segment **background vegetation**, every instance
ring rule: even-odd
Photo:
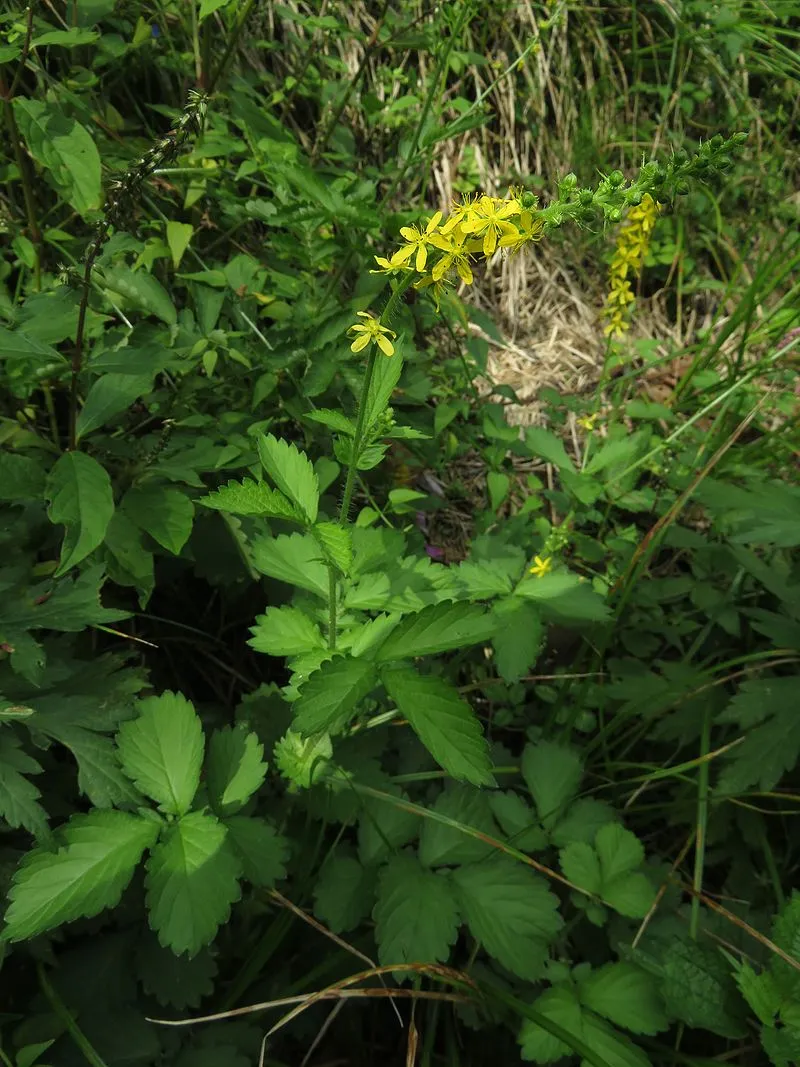
[[[8,901],[1,940],[0,1062],[7,1067],[401,1064],[578,1063],[600,1067],[788,1066],[800,1062],[800,925],[798,812],[800,605],[798,450],[800,6],[793,0],[633,0],[627,3],[227,0],[38,0],[25,10],[4,3],[0,27],[2,154],[0,298],[0,876]],[[488,251],[471,215],[461,265],[436,276],[448,237],[392,260],[413,227],[484,193],[506,203],[506,236],[529,235]],[[392,357],[350,347],[359,313],[372,312],[394,336]]]

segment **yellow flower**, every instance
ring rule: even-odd
[[[529,573],[537,578],[545,576],[552,568],[552,557],[546,557],[542,558],[538,555],[534,557],[534,563],[529,569]]]
[[[599,413],[593,413],[595,414],[579,417],[577,420],[577,424],[587,432],[593,432],[596,422],[599,417]]]
[[[634,297],[628,275],[637,276],[641,270],[649,243],[651,234],[661,206],[648,194],[644,195],[640,204],[630,208],[617,237],[617,245],[610,265],[610,285],[603,314],[607,321],[604,331],[606,337],[619,337],[630,327],[625,314],[627,306],[634,301]]]
[[[499,243],[500,247],[510,248],[512,255],[529,243],[541,241],[543,234],[543,222],[538,218],[534,218],[531,211],[526,209],[521,211],[519,219],[516,225],[516,232],[501,237]]]
[[[385,258],[376,255],[374,258],[378,265],[378,269],[371,269],[369,273],[384,274],[388,275],[407,272],[412,271],[412,267],[404,263],[396,264]]]
[[[465,231],[483,237],[482,252],[487,258],[493,254],[500,238],[516,234],[515,226],[508,219],[520,214],[520,205],[515,200],[502,200],[484,195],[477,202],[469,218],[462,224]]]
[[[454,201],[452,207],[451,211],[447,219],[441,227],[441,232],[446,234],[452,231],[455,227],[460,225],[471,219],[474,213],[477,194],[471,194],[467,193],[463,195],[460,203]]]
[[[358,316],[365,322],[352,325],[347,332],[357,334],[350,347],[352,352],[360,352],[374,341],[386,356],[393,356],[394,348],[388,337],[396,338],[396,333],[384,326],[373,316],[365,312],[357,312]]]
[[[400,232],[406,242],[391,258],[392,266],[400,266],[416,254],[415,265],[416,270],[420,273],[424,272],[427,260],[427,247],[442,218],[442,211],[437,211],[429,220],[423,232],[415,226],[402,226]]]
[[[460,278],[467,284],[471,284],[473,280],[473,275],[469,260],[470,243],[465,243],[465,234],[460,227],[446,234],[436,234],[431,239],[431,243],[444,253],[434,266],[431,273],[434,281],[440,281],[451,267],[455,267]]]

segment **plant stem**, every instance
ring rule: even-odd
[[[329,615],[328,638],[328,646],[331,651],[335,650],[336,644],[337,608],[336,600],[337,594],[337,586],[336,569],[332,564],[328,564],[329,592]]]
[[[93,1067],[109,1067],[95,1050],[78,1025],[77,1021],[50,982],[42,965],[38,963],[37,972],[41,988],[59,1020],[62,1022],[75,1044],[80,1050],[86,1061]]]
[[[348,520],[354,487],[358,461],[363,440],[369,392],[374,371],[377,354],[377,345],[371,343],[358,406],[356,423],[339,517],[339,524],[344,525]]]
[[[689,931],[692,939],[696,940],[698,935],[700,911],[700,894],[702,893],[708,814],[709,782],[709,760],[705,759],[711,747],[711,716],[710,705],[706,704],[703,714],[700,750],[701,761],[698,772],[698,793],[693,882],[694,894],[692,898]]]

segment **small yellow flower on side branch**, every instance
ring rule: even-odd
[[[529,573],[537,578],[545,576],[552,568],[552,557],[546,557],[543,558],[537,555],[534,559],[533,565],[529,569]]]
[[[504,237],[517,235],[517,229],[509,220],[520,213],[519,203],[515,200],[503,200],[485,195],[476,202],[473,210],[462,224],[463,231],[483,237],[482,251],[485,257],[492,255],[496,249],[499,241]]]
[[[596,422],[599,417],[599,413],[593,413],[595,414],[580,417],[576,420],[578,425],[587,432],[591,432],[594,430]]]
[[[376,343],[382,352],[387,356],[392,356],[394,352],[394,347],[388,337],[396,338],[396,333],[381,324],[378,319],[366,312],[357,312],[358,316],[365,321],[349,327],[348,332],[357,335],[351,344],[351,350],[355,353],[362,351],[372,342]]]
[[[415,255],[415,268],[420,274],[425,271],[427,259],[427,247],[430,242],[431,237],[436,231],[442,218],[442,212],[438,211],[430,218],[423,232],[415,226],[402,226],[400,232],[406,243],[391,256],[391,265],[400,266]]]
[[[395,263],[383,257],[375,255],[374,258],[378,265],[378,269],[371,269],[369,273],[391,275],[412,272],[413,268],[409,265],[405,263]]]

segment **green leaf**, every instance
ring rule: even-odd
[[[70,750],[78,763],[78,788],[97,807],[101,808],[141,803],[141,798],[119,766],[118,755],[110,738],[70,722],[37,715],[35,721],[37,729],[58,741]]]
[[[380,357],[376,360],[368,394],[365,421],[365,427],[367,431],[373,428],[386,409],[402,372],[403,362],[400,343],[395,342],[395,355],[389,359]]]
[[[362,866],[355,857],[338,852],[323,864],[314,888],[314,914],[333,932],[339,934],[346,933],[361,924],[369,915],[375,899],[375,872]]]
[[[98,39],[98,33],[89,29],[74,27],[68,30],[50,30],[33,38],[29,47],[35,48],[47,45],[52,46],[56,45],[71,48],[92,43]]]
[[[492,639],[497,669],[502,679],[509,684],[516,683],[532,668],[543,646],[545,633],[541,618],[536,608],[515,598],[509,598],[495,604],[493,615],[495,626]]]
[[[661,965],[659,987],[668,1016],[683,1022],[689,1027],[705,1029],[724,1037],[732,1038],[744,1036],[747,1031],[744,1021],[744,1012],[728,965],[717,948],[707,947],[692,940],[672,937],[668,943]]]
[[[373,912],[376,928],[379,960],[383,966],[429,962],[446,962],[457,936],[459,924],[457,904],[448,878],[424,869],[412,855],[401,854],[392,858],[380,873],[377,901]]]
[[[275,438],[272,434],[258,436],[258,452],[264,469],[280,491],[293,502],[310,523],[316,522],[319,499],[319,485],[317,475],[307,456],[292,444]]]
[[[497,856],[483,862],[461,867],[453,873],[453,882],[460,909],[473,935],[490,955],[517,976],[528,981],[541,979],[548,954],[547,945],[558,933],[564,923],[558,912],[559,900],[549,889],[545,881],[521,864],[505,856]]]
[[[237,812],[262,785],[266,775],[267,765],[263,758],[264,749],[256,734],[240,724],[216,730],[211,735],[206,762],[206,782],[211,803],[217,813],[222,816]]]
[[[198,502],[207,507],[237,515],[281,518],[301,523],[305,520],[298,509],[279,492],[270,488],[265,483],[246,478],[239,482],[230,481],[216,491],[203,498]]]
[[[19,630],[46,628],[71,632],[77,632],[92,624],[104,624],[128,617],[128,612],[103,608],[100,603],[99,592],[103,576],[103,566],[91,566],[73,578],[65,579],[56,583],[55,587],[49,582],[26,589],[25,595],[14,600],[3,611],[3,624],[10,630]]]
[[[374,655],[377,662],[381,663],[439,653],[452,649],[457,649],[490,640],[496,626],[491,615],[482,606],[463,603],[446,603],[434,604],[404,618],[379,647]]]
[[[336,432],[344,433],[352,438],[355,433],[355,426],[354,422],[342,413],[338,411],[329,409],[319,408],[314,411],[305,414],[304,418],[326,426]]]
[[[137,399],[151,390],[153,377],[151,374],[136,375],[132,374],[110,373],[103,375],[93,383],[77,419],[76,429],[78,440],[107,423],[116,415],[130,407]]]
[[[637,1034],[653,1035],[667,1029],[669,1024],[657,986],[653,977],[641,969],[626,961],[608,964],[592,972],[580,983],[579,992],[581,1003],[614,1024]]]
[[[192,225],[171,220],[166,223],[166,239],[171,255],[174,268],[177,270],[184,254],[190,243],[194,230]]]
[[[365,698],[378,682],[376,669],[373,663],[367,660],[348,657],[338,657],[323,664],[320,669],[312,673],[300,690],[300,696],[294,705],[295,718],[293,728],[303,735],[311,735],[325,731],[332,733],[339,733],[349,721],[358,704]]]
[[[228,843],[240,861],[244,877],[256,887],[268,889],[287,875],[285,867],[289,852],[289,843],[270,824],[261,818],[233,815],[224,819],[228,832]]]
[[[200,4],[198,12],[198,19],[201,23],[212,14],[218,10],[227,6],[233,1],[231,0],[200,0]]]
[[[21,503],[42,496],[44,492],[46,479],[44,469],[38,461],[30,457],[6,451],[0,453],[0,502]]]
[[[168,293],[154,277],[141,270],[136,272],[124,266],[105,266],[103,273],[103,280],[107,288],[120,295],[131,306],[155,316],[168,325],[175,325],[177,321],[177,312]]]
[[[487,488],[489,496],[489,505],[492,512],[497,512],[500,507],[507,498],[511,482],[509,476],[501,472],[490,471],[487,475]]]
[[[800,718],[794,698],[778,707],[770,701],[770,688],[766,687],[751,691],[757,702],[758,711],[749,713],[769,717],[758,725],[749,729],[743,741],[725,754],[723,767],[715,792],[721,795],[739,795],[756,785],[764,792],[772,791],[786,772],[790,772],[797,764],[800,757]],[[737,715],[744,716],[744,705],[740,702],[737,708]],[[797,684],[797,678],[785,680]]]
[[[20,131],[33,157],[46,171],[61,194],[81,216],[101,207],[101,166],[99,154],[90,134],[77,120],[68,117],[54,104],[18,95],[13,101],[14,114]]]
[[[562,871],[570,881],[600,898],[617,912],[629,918],[644,918],[655,900],[655,890],[645,874],[637,870],[644,860],[644,849],[635,835],[616,823],[608,823],[598,830],[593,848],[586,843],[576,842],[561,850],[559,855]]]
[[[521,763],[522,774],[533,798],[539,818],[546,829],[551,831],[577,793],[583,776],[583,764],[580,756],[575,750],[551,741],[541,741],[526,746],[523,752]]]
[[[422,743],[445,771],[457,780],[469,781],[474,785],[494,785],[488,748],[479,723],[472,709],[449,684],[434,676],[422,676],[409,667],[383,668],[382,679],[385,687],[401,713],[409,722]]]
[[[61,830],[64,844],[55,852],[37,848],[26,855],[14,875],[9,895],[10,905],[6,914],[4,937],[12,941],[26,940],[81,917],[91,917],[117,904],[145,850],[153,846],[158,834],[158,825],[149,820],[118,811],[96,811],[85,815],[74,815]]]
[[[332,753],[332,746],[329,734],[323,733],[306,738],[290,728],[275,745],[273,752],[275,763],[281,773],[295,785],[301,788],[309,788],[325,772]]]
[[[256,617],[255,624],[251,629],[252,636],[247,643],[255,650],[273,656],[292,656],[317,649],[324,649],[326,645],[318,625],[301,610],[288,606],[267,608],[264,614]]]
[[[548,847],[548,838],[538,822],[538,818],[525,800],[516,793],[510,790],[505,792],[492,792],[489,799],[492,812],[499,823],[509,843],[520,851],[533,853],[543,851]]]
[[[178,1009],[197,1008],[204,997],[212,993],[218,968],[213,954],[209,950],[201,951],[192,958],[185,955],[177,956],[171,951],[160,946],[156,938],[151,935],[139,940],[135,958],[137,975],[146,993],[154,997],[160,1004]]]
[[[551,432],[542,428],[530,426],[526,428],[524,438],[526,447],[532,455],[554,465],[557,469],[565,469],[574,473],[576,467],[568,455],[560,438]]]
[[[323,558],[341,573],[347,576],[352,565],[353,554],[350,530],[334,522],[321,522],[315,524],[310,531],[322,549]]]
[[[42,768],[38,762],[22,750],[20,740],[12,733],[4,730],[0,735],[0,816],[13,828],[24,827],[37,837],[47,837],[49,832],[46,811],[39,802],[40,790],[24,776],[42,773]]]
[[[541,1023],[528,1019],[522,1026],[519,1037],[522,1058],[541,1064],[553,1063],[571,1054],[582,1055],[581,1067],[651,1067],[650,1062],[641,1050],[592,1013],[582,1008],[574,989],[564,984],[548,989],[533,1002],[533,1010],[541,1019]],[[563,1038],[554,1034],[546,1025],[547,1020],[555,1024],[563,1034]]]
[[[226,826],[212,815],[191,811],[172,824],[151,852],[147,865],[146,896],[150,925],[157,934],[160,944],[178,954],[186,952],[192,957],[215,938],[218,928],[229,918],[231,905],[240,898],[239,878],[241,866],[234,852],[226,843]]]
[[[539,577],[526,575],[514,590],[514,595],[536,602],[545,616],[556,621],[581,622],[601,622],[610,618],[610,610],[605,602],[588,583],[572,573],[556,571]]]
[[[199,784],[204,745],[202,725],[191,703],[180,694],[168,691],[158,696],[140,700],[138,718],[122,724],[117,739],[122,767],[141,791],[154,800],[162,811],[183,816],[189,809]]]
[[[89,456],[81,452],[71,451],[63,454],[52,468],[47,483],[46,495],[50,503],[48,514],[51,522],[65,524],[66,530],[56,577],[61,575],[80,562],[100,545],[115,509],[110,479],[103,467]]]
[[[433,819],[424,819],[420,836],[419,857],[424,866],[451,865],[480,860],[491,854],[493,847],[485,842],[462,832],[459,828]],[[498,828],[493,819],[487,794],[469,785],[448,782],[437,798],[432,808],[436,814],[492,837],[498,837]]]
[[[297,534],[274,537],[257,537],[252,544],[252,561],[255,568],[261,573],[307,590],[328,601],[328,571],[321,559],[321,550],[312,535]]]
[[[109,579],[121,585],[133,586],[137,589],[142,606],[147,603],[155,585],[154,560],[152,553],[146,550],[142,543],[142,533],[123,512],[116,510],[107,528],[104,540],[104,546],[110,557],[107,561]]]
[[[616,440],[606,441],[600,449],[591,456],[585,469],[585,473],[591,475],[598,473],[607,469],[629,464],[642,449],[642,435],[637,434]]]
[[[149,535],[165,549],[175,555],[179,555],[191,533],[194,515],[194,507],[191,499],[180,490],[166,486],[150,484],[128,490],[120,505],[121,509],[134,525]]]
[[[363,798],[362,814],[359,821],[358,838],[359,858],[364,866],[373,866],[390,858],[394,852],[414,839],[419,832],[421,818],[418,814],[403,807],[403,802],[409,799],[397,786],[389,786],[386,791],[397,796],[397,803],[392,803],[390,799],[384,800],[367,797]]]

